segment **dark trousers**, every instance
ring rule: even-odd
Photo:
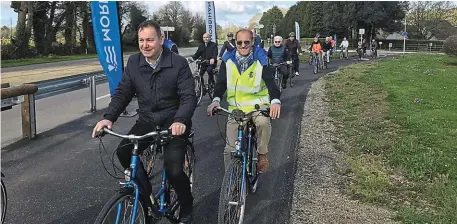
[[[288,70],[288,66],[286,65],[281,65],[283,66],[279,67],[279,72],[283,77],[283,84],[287,83],[287,80],[289,76]]]
[[[294,73],[299,71],[300,60],[299,59],[298,55],[291,55],[291,58],[293,62],[293,70],[292,72]]]
[[[183,170],[183,166],[185,158],[185,152],[187,144],[185,137],[180,137],[172,140],[163,147],[164,159],[164,165],[167,178],[177,193],[182,212],[187,212],[192,210],[193,198],[191,192],[189,179]],[[152,206],[149,203],[149,197],[152,193],[152,186],[148,179],[143,166],[140,161],[137,171],[136,176],[144,201],[148,202],[148,206]],[[129,140],[123,138],[117,149],[117,155],[120,162],[124,168],[128,168],[130,165],[133,146]],[[155,130],[156,125],[154,125],[137,122],[129,132],[129,134],[142,135]],[[148,147],[153,139],[147,138],[139,141],[139,148],[141,151]],[[182,136],[187,136],[190,129],[190,127],[186,127],[186,133]],[[171,124],[171,122],[166,122],[167,124],[162,128],[168,128]]]
[[[199,75],[200,75],[202,84],[204,85],[205,84],[203,76],[205,72],[207,72],[209,76],[208,83],[216,84],[215,83],[215,81],[213,71],[213,66],[215,65],[202,65]]]

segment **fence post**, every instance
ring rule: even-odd
[[[91,76],[89,80],[90,96],[90,111],[91,113],[96,112],[96,83],[95,76]]]
[[[24,101],[21,105],[22,125],[22,134],[23,138],[25,138],[32,139],[36,137],[36,121],[35,100],[35,95],[33,94],[28,94],[24,95]]]

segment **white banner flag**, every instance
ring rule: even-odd
[[[206,32],[208,32],[210,36],[211,40],[217,44],[216,25],[215,8],[214,1],[205,1],[206,21]]]
[[[297,41],[300,41],[300,28],[298,23],[296,21],[295,23],[295,29],[296,37]]]

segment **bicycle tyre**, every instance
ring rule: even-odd
[[[201,82],[201,78],[198,76],[194,76],[195,88],[197,89],[195,89],[197,100],[197,106],[199,105],[202,99],[203,95],[203,87]]]
[[[244,216],[245,209],[246,193],[246,188],[247,182],[244,182],[244,189],[241,189],[242,181],[242,163],[240,159],[232,159],[232,161],[225,173],[221,188],[219,200],[218,220],[218,224],[242,224]],[[230,206],[229,203],[231,201],[238,201],[239,204],[234,206]],[[235,218],[233,219],[230,218],[234,212]],[[230,209],[235,206],[234,210]],[[238,192],[235,191],[238,190]]]
[[[1,202],[2,210],[1,219],[1,223],[3,224],[5,220],[7,208],[7,193],[6,188],[4,184],[3,180],[1,180],[1,197],[2,195]]]
[[[129,198],[130,197],[133,201],[134,195],[134,191],[126,191],[128,190],[119,192],[112,197],[104,206],[100,212],[96,219],[95,224],[107,224],[116,223],[116,216],[118,207],[118,203],[125,201],[125,199]],[[147,211],[144,207],[140,199],[139,201],[137,215],[140,219],[135,221],[135,223],[141,224],[146,223],[146,217]],[[128,222],[122,222],[125,223],[130,223],[130,219],[129,218]],[[111,212],[115,212],[113,213],[111,215]],[[143,217],[140,216],[141,213]],[[106,218],[111,218],[109,219]]]

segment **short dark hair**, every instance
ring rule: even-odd
[[[139,24],[138,29],[138,31],[140,31],[145,28],[147,27],[151,27],[155,29],[157,34],[158,34],[158,37],[162,36],[162,33],[160,25],[156,22],[152,20],[146,20]]]
[[[236,32],[235,39],[237,39],[239,33],[242,32],[246,32],[250,34],[251,35],[251,39],[253,39],[254,34],[253,33],[251,30],[244,28],[241,29]]]

